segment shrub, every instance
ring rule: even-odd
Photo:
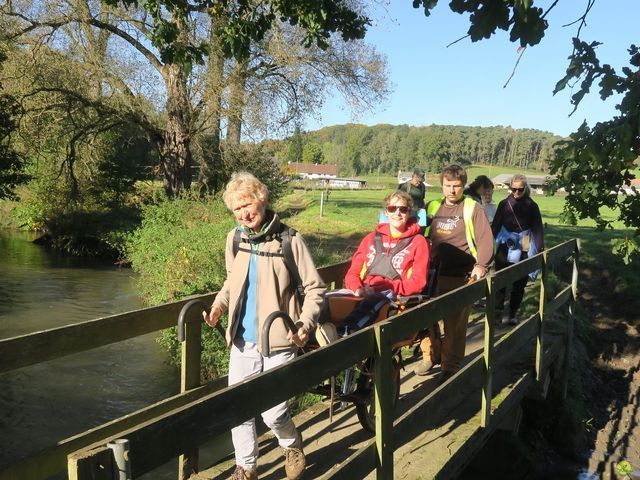
[[[221,287],[226,275],[224,256],[226,235],[235,224],[232,216],[217,197],[197,198],[196,194],[186,194],[176,199],[162,198],[155,203],[142,205],[142,225],[128,237],[126,248],[133,268],[138,274],[138,289],[147,304],[157,304],[176,300],[185,296],[217,290]],[[211,328],[203,326],[202,378],[206,379],[224,375],[228,369],[228,353],[223,339]],[[177,340],[175,327],[163,331],[157,341],[169,352],[171,364],[180,365],[180,345]]]
[[[157,304],[172,301],[185,296],[216,290],[220,288],[226,275],[224,259],[224,248],[226,236],[234,225],[233,218],[220,200],[216,198],[209,197],[203,201],[190,194],[174,199],[162,198],[156,203],[142,206],[142,224],[128,239],[126,249],[133,268],[139,275],[139,291],[148,304]]]

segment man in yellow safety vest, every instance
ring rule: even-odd
[[[472,280],[480,279],[486,275],[493,262],[494,243],[491,228],[482,205],[462,194],[467,180],[466,171],[459,165],[453,164],[444,168],[440,176],[444,198],[432,201],[427,206],[427,228],[425,234],[431,241],[431,261],[439,263],[437,284],[438,294],[443,294],[459,287]],[[439,335],[432,334],[421,342],[423,361],[416,367],[415,374],[426,375],[439,360],[433,352],[441,352],[442,372],[439,382],[443,383],[461,368],[465,353],[467,324],[472,305],[468,305],[444,318],[444,340],[440,340]]]

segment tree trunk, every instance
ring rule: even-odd
[[[207,69],[205,90],[203,95],[204,105],[204,132],[206,136],[199,173],[199,182],[212,190],[217,187],[217,172],[221,163],[222,152],[220,147],[221,135],[221,124],[222,94],[225,86],[224,71],[224,58],[221,48],[219,39],[215,32],[215,25],[211,25],[211,29],[209,46],[210,48],[209,61]]]
[[[191,109],[187,91],[184,71],[180,65],[174,64],[168,64],[163,67],[167,91],[167,123],[163,133],[159,152],[161,165],[163,173],[163,184],[166,194],[171,197],[178,195],[184,188],[189,190],[191,182],[191,164],[192,156],[190,147],[191,137],[190,127]]]
[[[247,66],[246,62],[236,64],[230,80],[230,92],[228,113],[227,142],[234,147],[240,144],[242,123],[244,107],[245,84],[247,77]]]

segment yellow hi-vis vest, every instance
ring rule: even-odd
[[[464,197],[463,202],[463,222],[464,220],[466,239],[472,256],[477,259],[477,246],[475,240],[475,235],[473,221],[473,212],[477,202],[471,198],[467,197]],[[429,237],[431,222],[445,198],[442,199],[430,201],[427,207],[427,217],[429,219],[425,232],[425,236]]]

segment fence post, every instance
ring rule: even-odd
[[[320,204],[320,217],[323,217],[324,213],[324,207],[325,195],[324,191],[321,191]]]
[[[376,479],[393,479],[393,445],[392,441],[393,427],[393,387],[392,383],[393,373],[391,336],[392,330],[391,323],[387,321],[374,327],[375,337],[374,361],[375,413],[376,439],[377,460],[376,465]]]
[[[115,466],[117,471],[115,476],[115,480],[132,480],[130,456],[130,445],[128,439],[119,439],[108,443],[107,447],[113,451],[113,455]]]
[[[576,307],[578,298],[578,283],[579,267],[580,245],[580,240],[576,238],[576,243],[573,258],[572,278],[571,282],[572,290],[572,296],[569,302],[569,316],[567,324],[566,340],[562,375],[562,399],[565,400],[567,398],[571,359],[571,349],[572,351]]]
[[[541,279],[540,289],[538,330],[536,340],[536,362],[535,366],[536,374],[536,379],[538,382],[542,382],[542,376],[544,348],[544,337],[545,313],[546,299],[547,277],[547,251],[545,250],[542,254]]]
[[[194,320],[184,322],[185,335],[184,340],[181,345],[181,394],[201,385],[200,384],[201,356],[201,339],[202,321],[199,317]],[[184,453],[179,458],[178,480],[185,480],[198,471],[198,466],[199,452],[197,446],[193,451]],[[200,311],[195,312],[199,315]]]
[[[482,394],[481,417],[481,425],[484,429],[489,426],[491,415],[492,385],[494,346],[494,335],[496,295],[493,280],[493,275],[486,277],[486,302],[485,319],[484,342],[484,364]]]

